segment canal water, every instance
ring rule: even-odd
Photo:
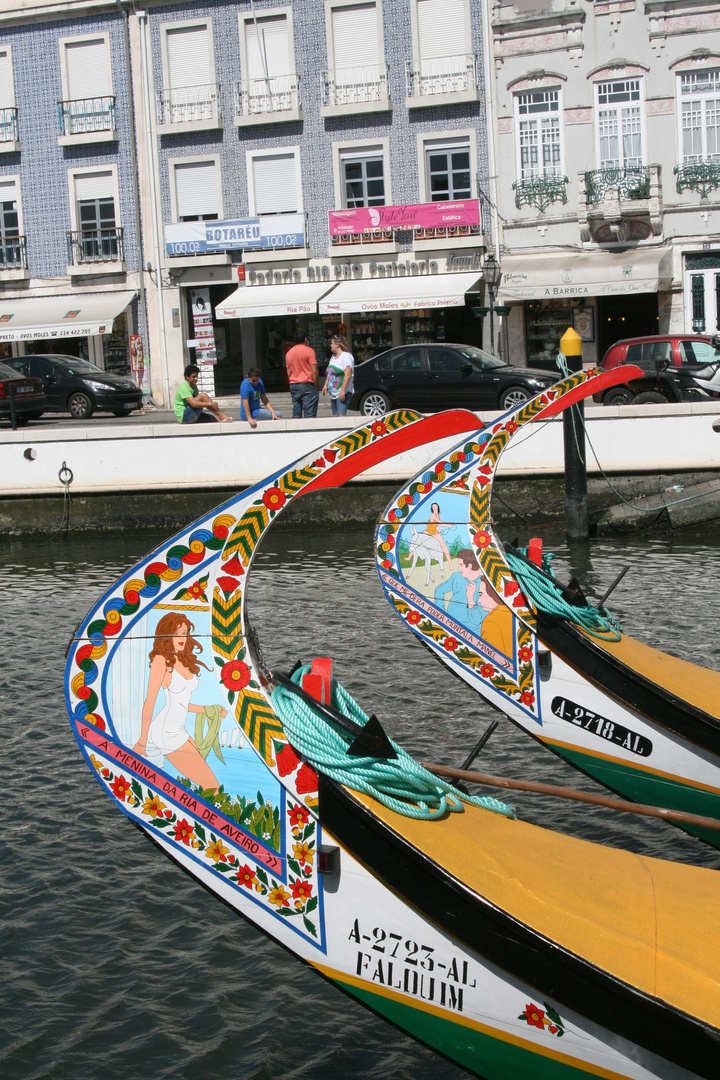
[[[164,537],[126,533],[49,541],[4,541],[0,546],[0,689],[3,809],[0,842],[0,1074],[4,1080],[280,1080],[457,1080],[466,1074],[388,1026],[328,984],[228,909],[166,858],[114,808],[90,775],[68,726],[62,689],[65,651],[76,625],[108,585]],[[383,599],[373,566],[371,530],[300,531],[270,536],[258,553],[250,595],[250,613],[269,666],[286,667],[321,654],[335,657],[335,674],[367,712],[375,711],[393,737],[419,758],[458,765],[495,714],[473,691],[447,673],[402,625]],[[576,575],[590,596],[599,597],[624,564],[631,568],[610,602],[628,634],[707,666],[720,668],[716,584],[720,578],[720,546],[710,543],[599,541],[570,551],[562,537],[545,536],[561,577]],[[666,824],[527,794],[511,799],[520,816],[546,827],[651,855],[720,868],[720,854]],[[503,719],[477,764],[484,771],[599,790]]]

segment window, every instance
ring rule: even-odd
[[[426,177],[428,200],[433,202],[470,199],[472,194],[471,183],[470,146],[467,141],[441,144],[425,143]]]
[[[217,220],[219,216],[218,177],[217,164],[215,160],[173,163],[174,175],[176,220],[182,222],[208,220]]]
[[[547,90],[515,95],[519,166],[521,179],[562,174],[562,163],[559,94],[559,90]]]
[[[596,84],[596,89],[599,168],[604,169],[636,167],[643,165],[642,100],[642,84],[640,78]]]
[[[77,236],[75,240],[76,252],[79,262],[114,261],[121,257],[121,231],[116,226],[115,179],[112,171],[79,174],[75,178],[75,191],[77,203]]]
[[[468,367],[470,361],[459,354],[446,349],[428,348],[428,360],[430,370],[436,372],[461,372]]]
[[[244,70],[245,78],[242,88],[242,108],[237,110],[245,115],[261,113],[286,111],[297,108],[297,84],[288,17],[285,13],[256,19],[243,18],[242,23],[244,35],[246,61]]]
[[[327,75],[326,94],[328,104],[341,106],[380,100],[387,97],[386,69],[384,64],[378,10],[375,3],[333,5],[329,12],[328,26],[330,69]]]
[[[248,182],[250,201],[250,214],[257,215],[295,213],[302,211],[302,204],[299,162],[299,154],[296,149],[288,153],[248,153]]]
[[[16,182],[13,180],[0,182],[0,268],[22,265],[22,260]]]
[[[161,124],[191,123],[201,121],[214,121],[217,117],[217,88],[215,84],[214,65],[212,53],[210,28],[207,23],[196,25],[165,28],[166,64],[166,88],[161,95]]]
[[[18,139],[17,117],[15,105],[10,48],[1,48],[0,53],[0,143],[7,142],[14,142]]]
[[[416,89],[423,95],[462,91],[468,89],[468,57],[471,52],[467,29],[465,0],[417,0],[417,36],[419,71],[419,85]]]
[[[115,126],[114,113],[114,100],[111,87],[108,43],[106,36],[82,40],[66,40],[62,41],[63,57],[63,81],[64,99],[60,106],[61,134],[65,136],[81,135],[112,130]]]
[[[720,349],[716,349],[711,343],[695,339],[680,341],[680,352],[683,365],[696,365],[720,362]]]
[[[406,372],[410,371],[417,372],[423,369],[421,353],[421,349],[409,349],[394,353],[392,360],[392,370],[395,372]]]
[[[670,341],[653,341],[640,344],[628,345],[626,355],[626,363],[637,365],[648,371],[654,371],[658,362],[667,361],[672,367],[673,363],[673,356],[672,345]]]
[[[680,98],[682,153],[683,164],[693,164],[701,162],[720,162],[720,70],[715,69],[680,74]]]
[[[385,205],[384,159],[381,146],[365,150],[349,150],[341,153],[342,208],[354,208]]]

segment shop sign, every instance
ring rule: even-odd
[[[329,211],[329,229],[331,237],[361,234],[374,229],[426,229],[479,226],[479,200],[460,201],[369,207]]]
[[[214,221],[177,223],[165,226],[166,252],[168,256],[208,254],[233,250],[254,250],[303,247],[304,243],[304,216],[300,214],[272,215],[255,218]]]

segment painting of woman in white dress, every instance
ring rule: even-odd
[[[191,703],[192,692],[198,687],[198,673],[202,662],[197,659],[196,652],[201,651],[200,643],[191,636],[194,626],[185,615],[177,612],[170,612],[158,621],[153,647],[149,655],[150,669],[147,692],[142,711],[140,738],[133,748],[134,752],[145,756],[148,743],[155,747],[173,766],[181,777],[186,777],[206,790],[219,788],[218,780],[200,752],[186,728],[188,713],[205,713],[205,707]],[[153,719],[158,694],[161,688],[165,697],[164,705]],[[222,707],[221,716],[225,717],[228,711]]]

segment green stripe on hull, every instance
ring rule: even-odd
[[[443,1017],[415,1008],[411,1004],[336,980],[340,986],[367,1006],[426,1045],[486,1080],[516,1080],[520,1077],[536,1080],[587,1080],[594,1072],[555,1060]],[[552,1036],[552,1044],[548,1045],[550,1037],[547,1033],[538,1031],[537,1036],[539,1047],[562,1053],[562,1040]]]
[[[569,762],[604,785],[633,801],[720,819],[720,796],[674,780],[640,771],[625,763],[602,760],[578,751],[552,746],[556,751]],[[716,847],[720,847],[720,831],[703,829],[692,826],[680,825],[684,830],[707,841]]]

